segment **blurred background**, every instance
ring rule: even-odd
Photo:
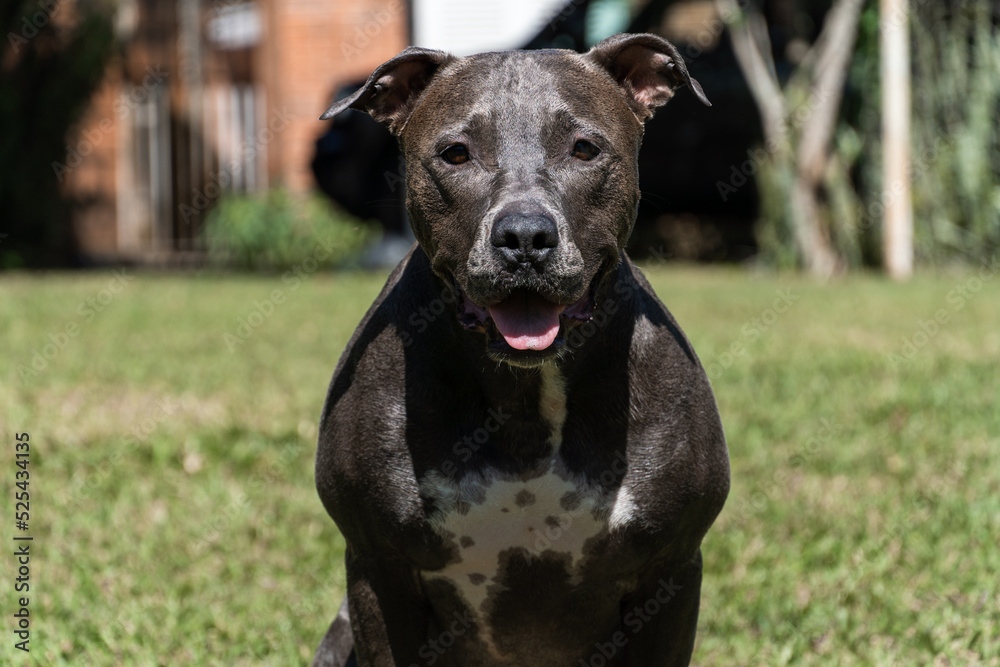
[[[1000,665],[1000,254],[1000,0],[0,0],[0,424],[3,510],[17,487],[30,495],[30,526],[0,520],[0,541],[31,535],[30,655],[4,641],[0,665],[307,665],[344,595],[344,542],[316,495],[313,472],[319,415],[337,358],[411,239],[403,206],[405,172],[392,137],[363,113],[350,112],[323,123],[318,115],[410,43],[464,54],[489,49],[556,47],[582,50],[616,31],[652,31],[674,41],[715,106],[706,109],[683,90],[648,123],[640,160],[642,203],[629,250],[688,336],[712,382],[730,449],[733,481],[728,503],[704,541],[705,569],[695,666]],[[15,486],[14,434],[30,434],[30,485]],[[11,586],[0,597],[8,631],[23,604]],[[14,580],[14,556],[0,556],[0,582]]]
[[[640,160],[643,198],[631,254],[703,262],[748,262],[833,275],[853,268],[886,266],[887,243],[896,243],[919,264],[980,263],[1000,244],[1000,142],[996,121],[1000,96],[1000,3],[991,0],[850,0],[549,0],[498,2],[447,0],[6,0],[0,13],[5,38],[0,46],[0,235],[0,268],[126,264],[202,267],[208,260],[251,269],[296,262],[301,238],[334,232],[341,250],[330,262],[393,265],[411,241],[402,204],[404,171],[393,138],[362,114],[351,112],[328,124],[316,120],[332,99],[359,85],[376,66],[412,43],[462,54],[494,49],[555,47],[582,50],[618,31],[653,31],[675,42],[715,105],[707,111],[683,93],[649,124]],[[885,237],[883,221],[893,215],[903,229],[900,241]],[[888,62],[899,76],[883,84]]]

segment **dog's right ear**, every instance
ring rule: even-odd
[[[675,46],[659,36],[650,34],[618,34],[604,40],[593,47],[585,56],[608,72],[621,88],[638,119],[643,122],[652,116],[656,109],[666,104],[674,95],[676,89],[682,86],[688,86],[697,99],[707,106],[712,106],[698,81],[690,76],[683,58]]]
[[[436,50],[410,47],[377,68],[364,85],[348,97],[334,103],[319,119],[324,120],[331,118],[349,108],[366,111],[376,120],[386,125],[393,133],[398,135],[406,123],[417,99],[439,69],[454,59],[452,55]]]

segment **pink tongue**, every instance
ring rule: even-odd
[[[540,350],[548,348],[557,337],[560,325],[559,317],[565,307],[550,302],[537,294],[521,291],[517,291],[499,304],[488,308],[488,312],[507,343],[513,348],[519,350]]]

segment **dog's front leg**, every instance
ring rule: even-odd
[[[627,664],[631,667],[683,667],[690,663],[696,634],[702,575],[702,559],[700,549],[691,561],[677,569],[666,568],[648,573],[644,578],[644,584],[623,603],[623,624],[627,638]]]
[[[428,609],[419,588],[418,579],[410,564],[386,559],[385,554],[365,555],[356,553],[348,546],[346,558],[349,609],[356,654],[359,667],[396,667],[422,663],[418,652],[427,638]]]
[[[312,667],[357,667],[356,659],[352,659],[354,655],[354,641],[350,623],[347,597],[345,596],[338,613],[324,637],[314,656]]]

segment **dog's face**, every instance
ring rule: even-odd
[[[635,219],[639,199],[637,161],[644,120],[670,99],[676,86],[687,85],[707,104],[699,85],[688,76],[681,58],[668,42],[652,35],[621,35],[606,40],[584,55],[562,50],[490,53],[458,59],[436,51],[409,49],[379,68],[357,94],[329,109],[326,118],[349,106],[365,109],[399,136],[407,164],[407,204],[416,236],[437,274],[458,291],[458,318],[464,327],[485,333],[487,349],[493,358],[522,366],[532,366],[560,353],[566,328],[589,317],[602,282],[616,266]]]

